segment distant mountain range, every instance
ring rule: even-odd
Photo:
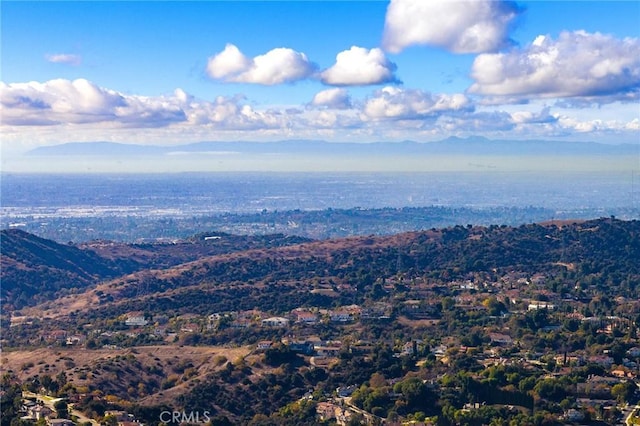
[[[132,144],[108,142],[75,142],[36,148],[26,154],[32,156],[125,156],[156,156],[205,153],[264,154],[307,154],[328,156],[341,155],[402,156],[429,155],[557,155],[640,155],[640,144],[624,144],[614,145],[591,142],[577,142],[534,140],[492,140],[482,137],[459,138],[451,137],[440,141],[423,143],[411,141],[393,142],[339,143],[316,140],[290,140],[270,142],[250,142],[246,141],[226,142],[218,141],[200,142],[170,146]]]

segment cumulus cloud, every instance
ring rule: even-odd
[[[311,105],[326,107],[332,109],[346,109],[351,108],[351,100],[347,91],[342,88],[333,88],[318,92],[311,101]]]
[[[251,59],[247,57],[233,44],[227,44],[223,51],[209,58],[206,70],[210,78],[230,82],[270,85],[295,82],[311,76],[316,70],[316,66],[310,62],[305,54],[288,48],[277,48]]]
[[[32,126],[72,124],[89,126],[104,125],[126,128],[141,128],[164,127],[179,124],[194,126],[206,126],[221,130],[244,130],[274,128],[280,126],[284,119],[272,113],[255,111],[241,96],[231,97],[218,97],[212,101],[199,100],[178,88],[171,96],[159,96],[153,97],[123,94],[116,91],[100,87],[85,79],[71,80],[58,79],[42,83],[36,82],[6,84],[0,82],[0,103],[2,114],[2,124],[6,126]]]
[[[82,60],[81,56],[74,54],[64,54],[60,53],[58,54],[49,54],[45,55],[45,59],[49,62],[54,63],[64,64],[77,66],[81,64]]]
[[[558,135],[584,135],[585,140],[601,136],[625,140],[635,140],[640,127],[636,105],[630,103],[602,105],[595,114],[583,109],[560,109],[554,104],[531,104],[521,107],[509,105],[504,112],[491,105],[482,106],[463,94],[438,94],[392,86],[382,88],[361,99],[352,99],[345,88],[331,88],[317,93],[308,105],[267,106],[263,108],[255,107],[242,95],[200,99],[180,89],[160,96],[143,96],[125,93],[99,86],[87,80],[59,80],[42,82],[0,83],[0,118],[4,139],[17,142],[44,138],[58,142],[61,134],[73,140],[94,140],[101,138],[160,142],[222,139],[253,139],[272,140],[292,138],[333,138],[338,140],[431,139],[450,135],[473,134],[490,137],[510,135],[525,137],[554,137]]]
[[[486,95],[556,97],[585,97],[597,102],[604,102],[637,100],[640,96],[640,39],[634,38],[617,39],[609,35],[579,31],[573,32],[562,32],[556,41],[549,36],[538,36],[532,44],[522,49],[515,49],[505,53],[487,54],[480,55],[474,60],[471,75],[475,82],[470,88],[470,92]]]
[[[511,117],[514,122],[520,124],[524,123],[535,124],[552,123],[558,121],[558,116],[550,113],[550,107],[544,107],[541,111],[537,113],[530,111],[518,111],[511,113]]]
[[[363,113],[368,119],[389,119],[404,120],[423,119],[445,113],[468,111],[473,111],[473,106],[470,100],[463,94],[440,94],[436,95],[418,90],[409,90],[392,87],[386,87],[378,91],[365,102]]]
[[[348,50],[343,51],[337,54],[335,64],[321,73],[321,79],[324,84],[340,86],[361,85],[370,85],[388,83],[393,82],[397,80],[393,72],[396,70],[396,65],[387,59],[383,51],[378,48],[368,49],[356,46],[353,46]]]
[[[383,48],[395,54],[412,45],[428,45],[440,47],[456,53],[479,53],[496,51],[509,44],[509,30],[520,11],[514,3],[498,0],[392,0],[387,9],[383,39]]]
[[[599,119],[585,120],[581,120],[574,117],[565,116],[561,116],[558,120],[559,127],[567,130],[571,133],[594,133],[633,132],[637,133],[640,128],[639,121],[637,118],[627,122],[619,120],[603,120]]]
[[[64,122],[75,124],[112,120],[116,114],[116,109],[126,105],[125,98],[119,93],[101,88],[84,79],[72,80],[57,79],[42,83],[37,82],[6,84],[0,85],[0,102],[3,112],[3,123],[13,123],[17,120],[27,124],[32,120],[37,123],[46,120],[52,124]]]

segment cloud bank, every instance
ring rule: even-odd
[[[244,102],[242,97],[229,98],[220,96],[213,101],[199,101],[178,88],[171,96],[151,97],[125,94],[101,87],[85,79],[70,80],[58,79],[41,83],[35,82],[8,84],[0,83],[0,103],[2,114],[2,125],[7,126],[44,126],[65,125],[94,126],[99,125],[124,128],[156,128],[167,127],[174,124],[187,124],[193,126],[208,126],[219,130],[232,129],[259,129],[280,126],[277,117],[261,112],[257,112]]]
[[[473,98],[461,93],[439,93],[389,86],[374,91],[358,99],[352,99],[346,88],[331,88],[317,92],[308,105],[256,108],[243,96],[220,96],[206,100],[197,98],[180,89],[162,96],[144,96],[124,93],[103,87],[84,79],[72,80],[57,79],[44,82],[0,83],[0,112],[3,143],[20,144],[27,140],[42,140],[59,141],[61,131],[67,140],[104,140],[107,134],[115,140],[190,142],[197,140],[265,140],[299,138],[318,138],[334,140],[432,140],[454,135],[461,136],[480,135],[497,138],[511,137],[527,139],[582,135],[592,140],[602,137],[636,139],[640,125],[636,114],[627,119],[620,117],[605,104],[596,116],[583,109],[572,109],[556,106],[510,105],[508,112],[495,105],[482,105]],[[627,103],[625,108],[629,110],[634,104]]]

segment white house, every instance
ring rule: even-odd
[[[549,310],[553,310],[555,309],[555,305],[549,303],[543,302],[533,302],[528,305],[528,311],[544,309]]]
[[[309,324],[313,324],[317,323],[318,319],[318,315],[315,313],[307,311],[295,311],[294,314],[295,321],[298,323]]]
[[[330,316],[330,320],[333,322],[349,322],[353,320],[353,315],[349,312],[345,310],[339,310],[331,312]]]
[[[129,316],[125,322],[125,325],[130,326],[145,326],[149,323],[148,322],[143,316]]]
[[[263,319],[261,322],[262,326],[273,327],[279,327],[281,328],[288,327],[289,323],[289,319],[282,317],[271,317],[269,318]]]
[[[269,349],[271,347],[273,343],[272,342],[267,340],[264,340],[257,343],[256,349],[261,351]]]

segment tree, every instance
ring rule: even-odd
[[[380,388],[384,386],[386,386],[387,383],[385,377],[381,374],[377,372],[373,373],[369,381],[372,388]]]
[[[637,387],[634,383],[630,381],[625,382],[616,384],[611,388],[611,392],[612,396],[616,398],[617,401],[621,403],[624,402],[630,402]]]
[[[18,419],[18,414],[21,406],[22,392],[19,386],[12,382],[12,378],[9,374],[5,374],[2,378],[2,381],[0,385],[3,391],[0,397],[0,410],[1,408],[0,418],[1,426],[10,426],[13,420]]]
[[[109,426],[116,426],[118,425],[118,421],[116,417],[113,415],[109,415],[105,417],[104,418],[102,422],[100,422],[104,425]]]
[[[58,401],[53,404],[57,414],[57,418],[61,419],[65,419],[69,418],[68,406],[67,402],[63,400]]]
[[[64,387],[67,383],[67,376],[65,372],[63,371],[61,371],[56,377],[56,382],[58,383],[58,387],[60,388]]]

